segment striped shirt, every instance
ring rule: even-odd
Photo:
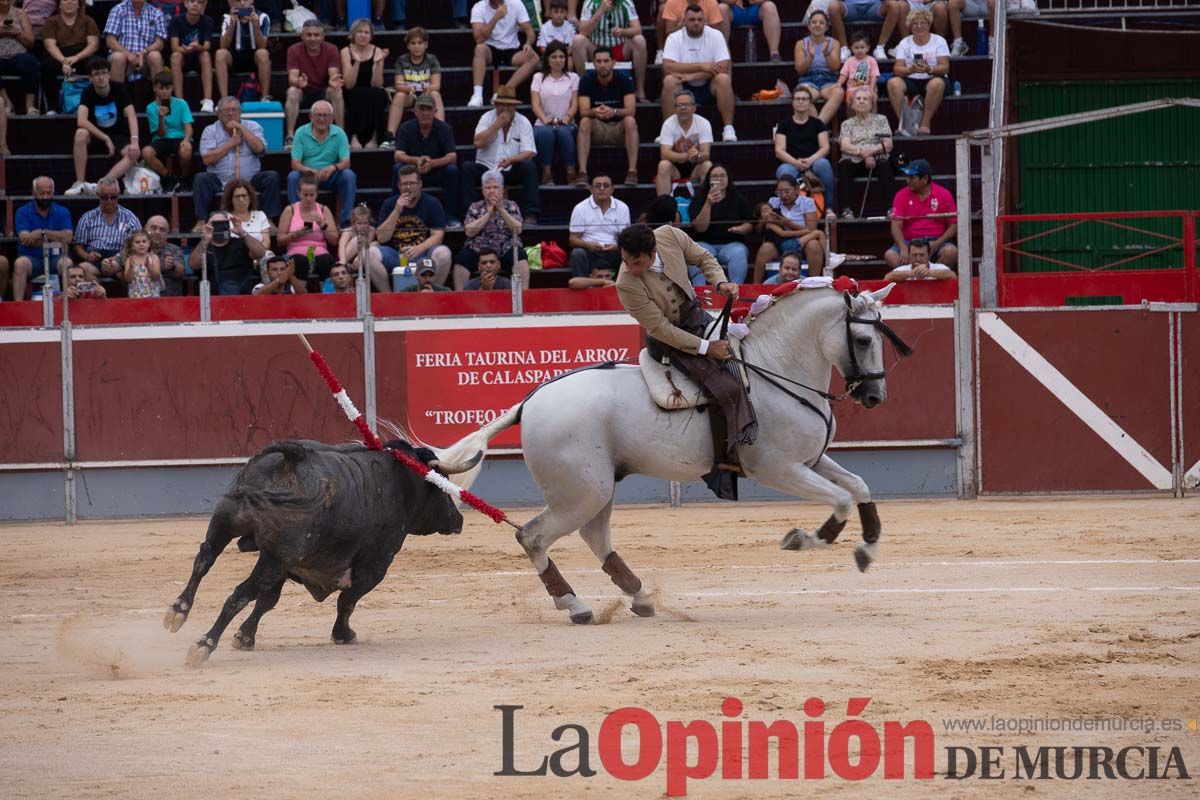
[[[161,11],[147,3],[143,7],[139,16],[134,10],[132,0],[124,0],[112,10],[108,17],[104,30],[105,35],[113,35],[124,48],[134,53],[144,52],[153,44],[156,38],[167,41],[167,18]]]
[[[107,253],[121,250],[129,234],[142,228],[142,224],[130,210],[118,205],[116,217],[111,223],[107,222],[101,209],[95,208],[84,213],[75,227],[74,241],[88,251]]]
[[[614,28],[629,28],[632,20],[638,19],[637,12],[633,5],[633,0],[613,0],[612,7],[607,14],[600,18],[588,38],[595,46],[613,47],[623,43],[625,39],[612,33]],[[580,22],[588,21],[597,12],[603,0],[585,0],[581,13]]]

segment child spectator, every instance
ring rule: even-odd
[[[269,52],[267,48],[271,21],[266,13],[257,14],[252,0],[230,0],[230,12],[223,17],[220,37],[216,59],[216,72],[219,94],[223,97],[230,96],[229,76],[231,72],[239,74],[256,74],[262,101],[270,100],[270,79],[271,65]]]
[[[108,171],[104,177],[114,179],[125,174],[138,160],[140,153],[138,142],[138,122],[128,88],[122,83],[113,83],[108,62],[102,57],[93,57],[89,62],[90,85],[83,90],[76,114],[77,127],[75,132],[73,153],[75,173],[75,183],[63,193],[68,196],[95,193],[97,185],[85,181],[88,153],[118,158],[116,162]]]
[[[272,255],[266,264],[267,282],[255,284],[251,293],[255,295],[272,294],[303,294],[307,291],[304,282],[296,277],[294,263],[282,255]]]
[[[214,30],[214,22],[212,18],[204,14],[205,0],[186,0],[186,12],[170,21],[168,28],[171,49],[170,66],[174,82],[174,91],[177,98],[184,99],[184,71],[199,72],[201,80],[203,97],[200,108],[201,113],[210,113],[214,112],[213,93],[213,67],[211,46]]]
[[[867,32],[859,30],[851,36],[850,48],[852,55],[842,64],[837,85],[845,91],[845,103],[852,109],[854,94],[860,90],[866,90],[872,98],[872,110],[876,110],[878,93],[876,86],[881,73],[876,59],[870,55],[870,40]]]
[[[150,236],[145,230],[141,229],[130,234],[125,243],[123,253],[124,268],[123,279],[128,287],[128,298],[156,298],[160,296],[161,267],[158,258],[150,252]]]
[[[372,223],[370,210],[364,203],[355,207],[351,215],[351,226],[342,232],[337,246],[339,262],[343,263],[356,276],[362,268],[363,260],[359,251],[359,243],[363,240],[369,243],[366,261],[368,278],[377,292],[389,292],[390,288],[387,272],[383,264],[382,255],[377,239],[377,231]]]
[[[179,177],[171,174],[166,162],[172,157],[176,158],[179,176],[185,177],[191,174],[193,151],[193,118],[186,102],[178,97],[172,97],[172,74],[167,72],[162,72],[154,77],[155,102],[151,103],[146,110],[148,127],[151,133],[151,142],[142,148],[141,154],[148,167],[161,177],[164,192],[171,192],[179,182]],[[190,0],[194,4],[200,0]]]
[[[427,93],[435,100],[435,118],[445,122],[445,112],[441,92],[441,66],[437,57],[428,52],[428,37],[424,28],[414,27],[407,32],[405,39],[407,52],[397,59],[394,86],[395,91],[391,101],[388,120],[388,131],[393,134],[398,130],[405,108],[413,106],[418,96]],[[388,147],[386,140],[382,146]]]
[[[575,27],[567,18],[567,0],[550,0],[549,9],[549,21],[542,24],[537,40],[537,50],[544,55],[545,49],[551,42],[556,41],[562,42],[570,50],[576,31]]]

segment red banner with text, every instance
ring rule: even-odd
[[[636,359],[641,345],[641,328],[633,324],[621,326],[597,326],[411,331],[406,332],[407,422],[416,439],[443,446],[457,440],[493,420],[521,400],[537,386],[568,371],[611,360]],[[509,429],[491,441],[492,448],[520,448],[519,426]]]

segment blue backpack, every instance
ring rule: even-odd
[[[74,114],[79,107],[82,94],[85,88],[90,85],[90,80],[86,78],[71,78],[63,81],[60,97],[60,109],[63,114]]]

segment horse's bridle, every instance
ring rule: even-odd
[[[848,306],[845,318],[845,330],[850,363],[850,368],[845,376],[848,394],[856,391],[863,381],[885,379],[887,374],[886,369],[875,372],[863,372],[859,365],[855,352],[854,339],[851,329],[851,324],[864,324],[874,327],[891,342],[901,356],[910,356],[913,351],[882,319],[880,313],[874,318],[855,317]]]

